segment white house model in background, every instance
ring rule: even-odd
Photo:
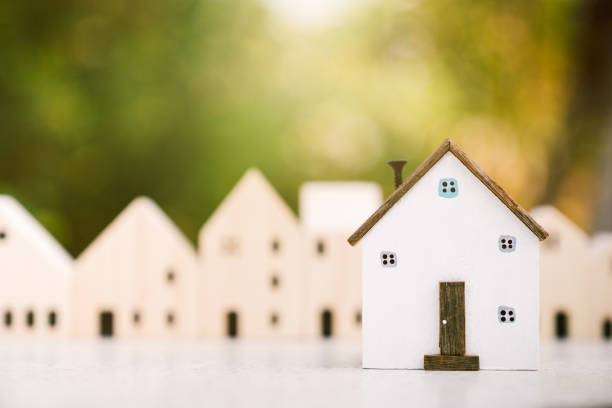
[[[549,235],[451,140],[446,140],[407,180],[400,184],[385,202],[348,240],[352,244],[362,241],[363,261],[363,366],[367,368],[442,369],[537,369],[539,358],[538,314],[539,242]]]
[[[382,203],[382,192],[379,184],[363,182],[309,182],[302,185],[299,195],[299,210],[302,229],[304,233],[303,239],[305,284],[304,325],[306,337],[312,338],[323,337],[335,337],[343,339],[358,339],[361,334],[361,281],[358,274],[361,269],[361,254],[359,249],[346,245],[346,235],[351,233],[358,225]]]
[[[194,337],[196,332],[196,308],[195,300],[197,281],[196,255],[190,244],[163,211],[150,199],[141,197],[134,200],[76,260],[73,318],[75,334],[79,337],[115,336],[125,338]]]
[[[600,233],[593,238],[589,248],[589,252],[590,266],[592,277],[589,281],[589,294],[584,296],[583,300],[586,298],[590,299],[591,309],[591,315],[588,320],[591,322],[598,337],[608,340],[612,340],[612,233]]]
[[[296,216],[258,170],[249,169],[202,228],[199,235],[200,265],[201,273],[204,277],[202,291],[203,301],[200,307],[203,314],[202,333],[212,337],[280,338],[301,336],[302,307],[305,293],[301,249],[301,233]]]
[[[595,338],[599,336],[599,323],[593,319],[591,295],[587,295],[593,287],[593,280],[597,275],[593,269],[587,253],[589,238],[584,232],[563,214],[552,206],[541,206],[532,210],[532,215],[550,234],[549,238],[542,244],[540,258],[540,329],[541,337],[545,339],[557,338],[561,339],[569,337],[582,338]]]
[[[0,310],[1,316],[0,337],[36,337],[40,338],[63,337],[69,334],[69,326],[70,287],[73,264],[72,258],[40,224],[12,197],[0,195],[0,282]]]

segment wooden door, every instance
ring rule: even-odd
[[[465,286],[464,282],[439,282],[439,289],[440,317],[439,344],[441,355],[458,356],[463,356],[465,353],[465,301],[464,290]]]

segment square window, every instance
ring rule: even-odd
[[[516,320],[516,313],[514,308],[507,306],[499,306],[498,309],[498,320],[502,323],[514,323]]]
[[[440,179],[438,192],[440,197],[447,198],[455,198],[458,194],[458,183],[456,179],[452,178],[443,178],[445,179]]]
[[[382,266],[385,267],[395,267],[397,264],[397,258],[396,253],[388,251],[382,251],[380,257]]]
[[[499,250],[503,252],[513,252],[516,250],[517,242],[515,236],[503,235],[499,237],[498,242]]]

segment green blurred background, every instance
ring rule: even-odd
[[[56,1],[10,0],[0,3],[0,192],[19,198],[75,256],[137,195],[149,195],[158,202],[194,242],[197,231],[246,169],[257,165],[295,209],[299,184],[309,179],[380,181],[388,194],[392,189],[392,172],[384,163],[391,158],[406,158],[409,173],[446,137],[453,137],[479,164],[525,207],[552,202],[588,231],[612,229],[612,4],[603,0],[483,1],[382,1],[216,0],[152,0]]]

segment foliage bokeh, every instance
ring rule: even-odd
[[[357,8],[334,25],[318,30],[296,30],[281,24],[258,0],[170,0],[82,2],[71,0],[0,2],[0,123],[0,192],[16,195],[75,256],[137,195],[151,195],[191,238],[245,170],[253,165],[259,167],[295,209],[299,184],[309,179],[363,179],[381,182],[389,193],[393,178],[383,162],[396,156],[408,159],[408,170],[417,166],[445,137],[453,137],[483,168],[528,208],[550,196],[550,152],[564,133],[574,85],[576,42],[581,28],[574,17],[581,5],[575,1],[501,2],[480,0],[466,4],[442,0],[429,2],[392,0]],[[588,226],[596,179],[592,167],[571,178],[576,194],[558,199],[581,224]]]

